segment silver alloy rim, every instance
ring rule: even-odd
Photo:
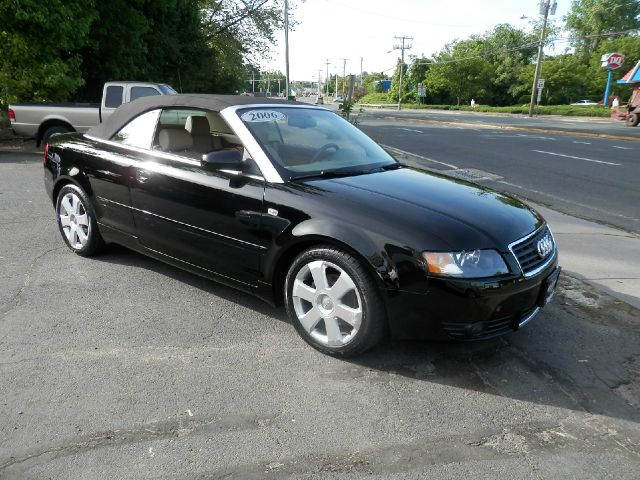
[[[78,250],[83,248],[88,243],[90,232],[90,226],[88,214],[84,205],[79,197],[74,193],[71,192],[64,195],[60,203],[59,216],[60,224],[68,242],[71,247]]]
[[[295,312],[298,319],[305,331],[321,344],[331,347],[338,347],[346,345],[354,339],[360,329],[363,311],[360,293],[354,281],[343,269],[332,263],[322,260],[316,260],[305,265],[300,269],[295,278],[292,289],[292,299]]]

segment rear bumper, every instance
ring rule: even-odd
[[[428,292],[421,294],[405,292],[399,292],[389,295],[387,302],[391,334],[396,338],[477,340],[494,337],[522,328],[534,318],[552,297],[560,270],[555,260],[536,276],[526,279],[521,276],[492,281],[430,279]]]

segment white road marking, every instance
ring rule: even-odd
[[[423,133],[422,131],[408,128],[399,127],[399,129],[411,132],[419,133]]]
[[[626,150],[630,150],[633,148],[629,147],[617,146],[613,146],[613,148]]]
[[[617,163],[603,161],[581,157],[574,156],[563,154],[551,152],[536,150],[531,150],[534,152],[551,155],[569,158],[590,162],[615,166],[621,166],[621,164]]]
[[[591,143],[589,142],[577,141],[573,141],[574,144],[580,144],[591,145]]]

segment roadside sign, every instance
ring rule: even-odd
[[[543,89],[544,87],[545,81],[546,80],[541,78],[537,80],[537,88],[539,89]]]
[[[540,104],[541,101],[543,88],[538,88],[537,100],[537,104]]]
[[[426,97],[426,87],[423,83],[419,83],[417,87],[418,97]]]
[[[601,66],[610,70],[615,70],[621,67],[624,63],[625,59],[624,55],[617,53],[608,53],[601,56]]]

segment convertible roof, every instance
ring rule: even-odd
[[[132,119],[148,111],[160,108],[179,107],[204,109],[215,111],[220,111],[227,107],[240,105],[279,104],[309,105],[299,102],[261,97],[230,95],[193,94],[181,94],[179,95],[159,95],[143,97],[118,107],[107,120],[88,130],[87,134],[97,138],[108,140]]]

